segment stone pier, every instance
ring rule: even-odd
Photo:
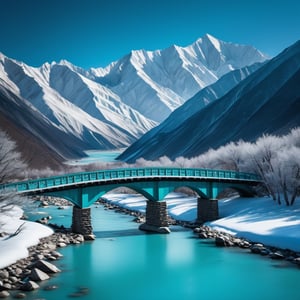
[[[95,238],[93,234],[93,231],[91,223],[91,209],[89,208],[80,208],[76,206],[73,207],[72,224],[72,232],[81,234],[84,236],[85,240],[92,240]]]
[[[166,201],[152,201],[148,200],[147,202],[146,209],[146,223],[140,225],[139,229],[146,231],[156,232],[161,233],[170,233],[170,230],[168,224],[167,204]]]
[[[205,199],[198,197],[197,204],[197,223],[203,223],[207,221],[213,221],[218,219],[219,217],[218,201],[217,200]]]

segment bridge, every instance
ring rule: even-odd
[[[146,223],[141,225],[140,229],[161,232],[169,232],[167,217],[167,207],[164,199],[167,194],[180,187],[187,187],[194,191],[198,194],[197,219],[200,223],[218,218],[218,207],[217,196],[223,191],[227,189],[233,189],[245,196],[250,196],[254,194],[252,187],[262,182],[261,178],[255,174],[221,170],[200,169],[186,168],[171,168],[153,167],[151,168],[132,168],[101,170],[86,172],[75,173],[11,183],[0,185],[0,190],[9,192],[13,191],[25,195],[45,195],[67,199],[74,204],[72,222],[72,230],[87,236],[92,234],[92,230],[90,214],[90,206],[102,196],[106,193],[119,187],[127,187],[141,194],[148,200],[146,203]]]

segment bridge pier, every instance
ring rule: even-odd
[[[95,238],[93,234],[93,231],[91,223],[91,208],[80,208],[76,206],[73,206],[72,223],[72,227],[71,225],[72,232],[81,234],[83,235],[85,240],[94,240]]]
[[[218,200],[206,199],[198,197],[197,202],[197,223],[203,223],[207,221],[213,221],[218,219],[219,217]]]
[[[145,223],[140,225],[139,229],[141,230],[154,232],[163,233],[170,233],[170,230],[168,224],[167,204],[166,201],[152,201],[148,200],[146,206],[146,221]]]

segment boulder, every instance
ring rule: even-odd
[[[33,268],[31,271],[31,274],[29,276],[30,279],[34,281],[41,281],[46,280],[50,278],[48,274],[44,272],[37,268]]]
[[[204,232],[199,232],[198,237],[201,239],[207,239],[208,237],[206,233]]]
[[[5,291],[0,291],[0,298],[6,298],[10,296],[9,292],[4,290]]]
[[[84,242],[84,236],[80,234],[76,234],[74,237],[75,240],[81,243]]]
[[[54,265],[44,260],[40,260],[36,262],[33,267],[41,270],[46,273],[57,273],[61,271],[61,270]]]
[[[273,259],[277,259],[278,260],[283,259],[285,258],[283,254],[279,251],[274,252],[270,253],[270,257]]]
[[[1,288],[5,290],[11,290],[12,288],[12,287],[11,283],[7,282],[3,284]]]
[[[265,248],[263,244],[253,244],[251,248],[251,252],[255,254],[259,254],[263,251],[261,250],[265,250]]]
[[[20,293],[22,292],[15,294],[14,297],[16,299],[22,299],[26,298],[26,294],[24,293]]]
[[[56,251],[52,251],[51,254],[53,256],[57,259],[62,257],[64,256],[60,253]]]
[[[20,290],[26,291],[30,291],[35,290],[39,288],[39,285],[35,282],[30,280],[30,281],[24,283],[20,288]]]
[[[3,271],[0,271],[0,279],[5,279],[9,277],[9,272],[5,270],[1,270]]]
[[[222,236],[218,236],[215,238],[215,242],[216,246],[222,247],[226,247],[226,241],[224,237]]]
[[[94,234],[90,234],[88,235],[84,235],[84,240],[87,241],[91,241],[96,239],[94,238],[96,238]]]

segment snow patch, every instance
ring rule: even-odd
[[[9,235],[0,238],[0,269],[10,265],[16,262],[17,260],[25,258],[28,256],[28,248],[39,243],[39,239],[50,235],[54,232],[50,228],[41,224],[34,222],[20,220],[20,218],[23,214],[23,210],[15,205],[10,211],[0,214],[0,232],[5,232],[9,234]],[[21,228],[20,232],[14,236],[14,233],[18,230],[19,226]]]

